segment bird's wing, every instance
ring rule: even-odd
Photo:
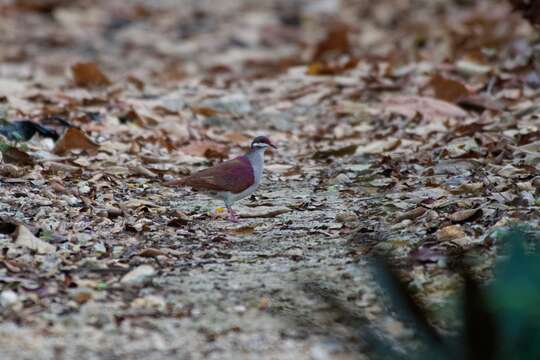
[[[182,184],[189,186],[195,189],[221,191],[229,191],[235,193],[242,192],[254,183],[254,176],[253,169],[249,161],[246,157],[243,156],[238,158],[224,162],[215,166],[198,172],[186,178],[182,179]]]

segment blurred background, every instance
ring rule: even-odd
[[[514,11],[509,1],[382,0],[377,2],[344,0],[280,0],[176,1],[170,0],[142,1],[1,0],[0,13],[3,20],[0,26],[0,77],[29,77],[44,84],[65,81],[66,64],[86,59],[98,62],[113,81],[129,79],[135,83],[138,79],[149,85],[174,86],[177,81],[199,73],[207,82],[225,85],[230,82],[276,75],[296,65],[319,63],[311,68],[311,74],[335,73],[351,67],[359,60],[363,63],[384,61],[387,73],[407,71],[403,66],[415,62],[453,63],[460,61],[465,70],[481,72],[479,66],[503,60],[505,70],[518,70],[530,82],[540,86],[540,77],[527,71],[535,70],[534,47],[527,39],[533,28]],[[531,17],[531,10],[522,2],[513,0],[514,4]]]

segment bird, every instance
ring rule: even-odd
[[[238,216],[231,207],[235,202],[248,196],[255,192],[261,183],[264,164],[264,153],[269,148],[278,149],[267,136],[256,136],[251,143],[250,149],[246,154],[224,162],[212,167],[202,170],[182,179],[167,182],[166,185],[171,186],[186,186],[207,194],[214,198],[224,201],[226,207],[228,212],[228,218],[231,222],[238,223]]]

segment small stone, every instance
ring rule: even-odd
[[[98,243],[96,243],[93,248],[94,248],[94,251],[99,254],[103,254],[107,252],[107,250],[104,244],[100,242]]]
[[[148,265],[141,265],[127,273],[121,280],[121,283],[128,285],[143,285],[149,281],[155,275],[156,271],[152,266]]]
[[[243,305],[238,305],[234,307],[234,311],[237,313],[243,313],[247,310],[245,306]]]
[[[0,293],[0,305],[3,307],[10,307],[17,303],[19,299],[18,294],[11,290],[5,290]]]
[[[87,185],[89,184],[84,183],[79,185],[78,190],[80,194],[88,194],[91,190],[91,188]]]
[[[331,184],[335,185],[337,184],[341,185],[348,184],[350,181],[349,177],[346,174],[342,173],[338,175],[334,178],[330,180]]]

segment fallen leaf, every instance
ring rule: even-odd
[[[358,63],[358,60],[354,58],[349,58],[344,61],[319,61],[311,63],[308,67],[306,71],[307,75],[315,76],[320,75],[337,75],[342,73],[348,70],[355,68]]]
[[[139,175],[151,178],[156,178],[158,175],[154,173],[150,170],[146,168],[140,164],[136,164],[138,165],[127,166],[134,175]]]
[[[312,57],[312,61],[317,61],[329,55],[350,54],[350,45],[348,36],[349,26],[341,22],[334,22],[328,30],[325,36],[317,45]]]
[[[152,266],[148,265],[140,265],[123,276],[121,280],[121,283],[128,285],[138,286],[143,285],[151,280],[152,277],[156,275],[156,270]]]
[[[25,173],[24,169],[11,164],[0,164],[0,174],[1,176],[15,178],[22,177]]]
[[[460,225],[450,225],[438,230],[436,233],[436,236],[439,241],[450,241],[463,238],[466,237],[466,234]]]
[[[53,150],[53,154],[62,155],[72,150],[79,149],[84,150],[90,154],[95,154],[99,148],[99,145],[93,142],[82,130],[75,128],[68,128],[56,144]]]
[[[45,254],[54,252],[57,249],[52,245],[38,238],[27,228],[23,225],[19,224],[16,231],[15,236],[15,244],[19,246],[25,247],[36,252],[40,254]]]
[[[451,117],[462,118],[467,116],[467,113],[459,107],[448,102],[429,97],[399,95],[387,97],[383,100],[383,108],[389,112],[396,113],[412,118],[418,113],[429,119],[442,117],[443,118]]]
[[[204,157],[211,158],[217,158],[222,159],[227,158],[229,150],[227,146],[217,143],[209,141],[192,141],[186,146],[179,148],[183,153],[187,155]]]
[[[482,214],[482,210],[478,208],[479,209],[469,209],[457,211],[449,215],[448,216],[448,217],[452,222],[457,223],[461,223],[463,222],[475,220],[479,218]]]
[[[504,109],[504,104],[499,101],[491,96],[484,94],[479,94],[475,95],[473,94],[461,98],[456,102],[462,107],[467,109],[478,110],[485,110],[483,109],[499,112]]]
[[[152,257],[163,256],[167,256],[167,253],[159,249],[153,248],[147,248],[142,250],[141,250],[138,255],[138,256],[145,257]]]
[[[4,162],[13,164],[22,165],[33,165],[34,162],[31,156],[25,152],[13,146],[5,145],[0,143],[0,149],[2,153],[2,157]]]
[[[402,140],[398,138],[392,137],[388,137],[380,140],[375,140],[363,145],[358,146],[355,152],[357,154],[379,154],[390,151],[394,150],[402,144]]]
[[[79,304],[83,304],[89,301],[93,296],[93,291],[87,288],[77,288],[72,290],[70,296],[71,294],[72,299],[76,301]]]
[[[251,209],[248,213],[243,212],[239,214],[239,218],[263,218],[274,217],[291,211],[291,209],[287,207],[273,207],[267,208],[263,207],[259,207],[255,209]]]
[[[482,193],[484,190],[484,184],[480,182],[476,182],[478,183],[464,183],[455,188],[450,189],[450,192],[455,195],[468,193],[475,194]]]
[[[409,220],[413,220],[423,215],[427,210],[426,208],[422,207],[417,207],[413,209],[406,212],[401,213],[396,216],[395,220],[396,222],[400,222],[407,219]]]
[[[334,149],[322,150],[317,151],[313,156],[313,159],[319,160],[321,159],[325,159],[331,157],[341,157],[354,154],[358,146],[359,145],[353,144],[343,147]]]
[[[255,227],[250,225],[245,225],[243,226],[237,227],[229,229],[229,233],[236,235],[242,236],[249,235],[253,234],[255,230]]]
[[[84,87],[94,87],[107,86],[112,83],[100,69],[96,63],[90,62],[80,62],[82,63],[77,63],[72,66],[71,69],[73,76],[74,82],[77,86]]]
[[[247,136],[240,132],[228,132],[223,135],[223,136],[226,140],[236,144],[241,144],[243,143],[251,140],[251,138]]]
[[[192,107],[191,109],[194,114],[203,115],[201,116],[209,117],[217,115],[219,112],[216,110],[212,108],[208,107]]]
[[[465,85],[459,81],[452,79],[444,77],[438,74],[432,76],[429,84],[434,88],[435,96],[439,99],[450,102],[456,102],[465,97],[471,94]]]

